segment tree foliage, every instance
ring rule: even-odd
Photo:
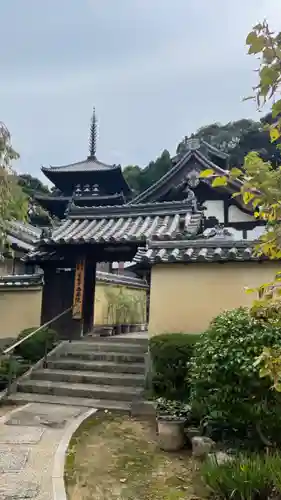
[[[271,142],[268,132],[263,126],[272,123],[272,117],[270,113],[257,122],[249,119],[243,119],[224,124],[218,123],[214,123],[200,128],[194,133],[194,137],[197,137],[226,152],[230,155],[229,162],[231,166],[239,166],[243,165],[245,156],[251,151],[257,151],[263,160],[270,161],[275,168],[281,161],[281,153],[275,143]],[[161,178],[172,166],[171,158],[168,151],[164,150],[162,154],[154,161],[150,162],[147,167],[143,169],[136,165],[131,165],[124,168],[124,175],[134,194],[138,194],[146,189]],[[181,141],[176,148],[177,155],[181,151],[184,141]]]
[[[133,166],[133,165],[125,167],[124,172],[124,176],[128,183],[132,189],[135,195],[145,190],[157,181],[171,168],[172,164],[170,154],[167,150],[164,150],[160,156],[154,161],[151,161],[146,168],[142,169],[138,166]]]
[[[12,167],[12,162],[20,156],[18,155],[11,145],[11,136],[6,126],[2,123],[0,123],[0,251],[2,255],[7,244],[7,232],[10,221],[14,219],[21,220],[25,220],[27,216],[28,204],[28,200],[19,184],[17,176]]]
[[[269,161],[265,161],[257,152],[253,151],[246,156],[242,169],[233,168],[223,177],[215,178],[214,173],[211,169],[202,174],[207,177],[214,177],[212,185],[224,185],[231,179],[237,182],[238,190],[234,196],[239,196],[245,204],[255,209],[255,217],[266,222],[266,233],[260,237],[255,249],[257,255],[264,256],[270,259],[281,260],[281,170],[280,161],[277,167]],[[248,53],[259,56],[258,82],[254,89],[254,95],[248,98],[255,100],[259,109],[267,102],[272,103],[270,119],[265,123],[265,129],[269,135],[272,144],[276,145],[277,150],[280,150],[281,125],[281,100],[280,96],[281,74],[281,32],[275,33],[270,30],[268,23],[265,21],[256,25],[248,35],[246,41]],[[271,282],[262,285],[253,291],[257,292],[258,298],[254,302],[251,313],[261,321],[265,321],[280,326],[281,298],[281,273],[278,272]],[[270,377],[276,390],[281,392],[281,347],[270,348],[266,345],[263,351],[256,361],[256,366],[260,366],[260,377]]]

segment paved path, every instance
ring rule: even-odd
[[[53,487],[55,483],[62,486],[61,476],[63,472],[62,462],[64,449],[71,434],[84,418],[86,408],[63,406],[48,404],[31,403],[15,409],[0,418],[0,500],[20,500],[25,499],[48,500],[55,498],[63,498],[64,491],[61,487],[59,494],[54,494]]]

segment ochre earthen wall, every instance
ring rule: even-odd
[[[258,262],[240,263],[234,262],[221,264],[216,263],[172,264],[157,265],[152,268],[151,277],[150,311],[149,330],[150,335],[173,332],[200,333],[207,328],[212,318],[224,310],[233,308],[243,305],[250,305],[256,295],[245,293],[245,286],[251,288],[272,280],[277,272],[281,270],[281,264],[270,262],[256,263]]]
[[[16,338],[21,331],[26,328],[40,326],[41,303],[42,289],[38,287],[34,288],[18,289],[18,290],[6,288],[8,289],[0,289],[0,340],[7,337]]]

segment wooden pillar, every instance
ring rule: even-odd
[[[85,260],[84,288],[83,295],[83,335],[89,333],[93,330],[94,314],[94,301],[95,293],[96,271],[96,263],[90,257],[86,257]]]

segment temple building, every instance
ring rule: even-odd
[[[41,235],[41,229],[25,222],[15,221],[10,221],[7,230],[7,246],[2,260],[0,260],[0,276],[23,275],[30,275],[36,272],[36,268],[23,260],[24,256],[29,252],[32,251],[37,242],[39,242]]]
[[[66,166],[43,168],[43,172],[55,184],[57,192],[47,196],[36,196],[37,201],[54,216],[58,219],[54,227],[37,234],[31,247],[25,248],[29,255],[24,259],[27,265],[44,270],[41,323],[48,321],[68,308],[69,312],[63,319],[63,332],[73,331],[73,335],[87,334],[92,331],[94,323],[95,289],[98,272],[112,271],[114,264],[127,262],[126,271],[144,278],[149,285],[147,320],[151,334],[169,331],[201,331],[206,328],[212,317],[223,309],[247,303],[243,290],[245,285],[254,286],[252,279],[256,282],[271,279],[272,264],[256,257],[253,250],[253,242],[264,230],[264,223],[254,217],[250,207],[244,205],[241,197],[232,197],[242,186],[235,180],[219,188],[212,187],[211,179],[199,177],[202,171],[211,168],[216,175],[224,175],[228,169],[228,155],[209,144],[192,137],[183,141],[170,170],[149,188],[134,198],[123,176],[121,166],[103,164],[96,158],[96,119],[93,113],[90,137],[89,155],[84,161]],[[200,312],[201,296],[210,301],[210,308]],[[174,296],[176,304],[170,307],[168,303]],[[179,285],[180,301],[176,298]],[[214,299],[214,292],[220,298]]]
[[[228,159],[229,155],[202,140],[196,138],[184,139],[177,154],[173,159],[173,166],[162,178],[132,200],[129,204],[169,201],[179,201],[185,199],[188,189],[193,190],[198,206],[204,211],[204,225],[205,229],[221,225],[229,229],[233,237],[238,240],[245,239],[253,240],[260,236],[264,230],[264,223],[254,217],[250,207],[244,205],[240,197],[231,197],[235,192],[239,191],[239,181],[232,180],[225,186],[218,188],[211,187],[211,178],[200,178],[200,173],[207,169],[212,169],[218,177],[224,175],[228,169]]]
[[[94,109],[90,128],[89,151],[89,155],[84,160],[67,165],[59,166],[42,167],[42,171],[47,178],[54,184],[55,188],[51,195],[36,195],[35,199],[52,217],[56,217],[60,219],[64,218],[68,205],[73,201],[79,206],[97,206],[120,205],[126,202],[131,196],[131,191],[123,175],[122,170],[120,165],[109,165],[104,163],[97,159],[96,153],[97,137],[97,123]]]

